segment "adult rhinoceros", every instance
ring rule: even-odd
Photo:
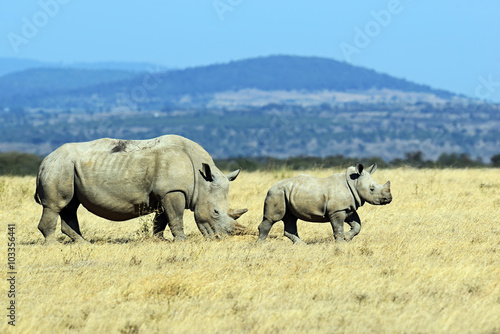
[[[312,222],[331,222],[336,242],[349,241],[358,234],[361,228],[361,222],[356,210],[366,202],[377,205],[389,204],[392,200],[389,181],[384,185],[377,184],[371,177],[377,168],[377,164],[371,165],[366,172],[362,164],[358,164],[354,167],[349,167],[345,173],[335,174],[325,178],[319,178],[307,175],[301,175],[288,179],[282,180],[270,188],[265,201],[263,222],[259,225],[259,241],[265,240],[273,224],[281,219],[284,223],[284,234],[295,243],[302,242],[298,236],[297,229],[297,219]],[[344,222],[348,223],[351,227],[344,237]]]
[[[229,181],[233,181],[239,174],[239,169],[225,176],[216,166],[211,157],[200,145],[183,137],[172,135],[166,135],[154,139],[146,140],[121,140],[104,138],[88,142],[65,144],[47,156],[42,162],[38,173],[35,200],[43,206],[43,213],[38,226],[48,243],[55,241],[55,232],[58,216],[61,217],[61,231],[75,241],[85,241],[81,235],[77,215],[77,208],[81,204],[92,213],[109,220],[123,221],[156,211],[153,234],[162,236],[167,224],[176,240],[186,238],[183,227],[183,213],[186,208],[193,211],[198,228],[205,237],[232,232],[236,224],[235,220],[247,210],[230,210],[228,204]]]

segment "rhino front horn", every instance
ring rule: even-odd
[[[227,213],[228,216],[233,219],[236,220],[240,217],[249,210],[245,208],[246,209],[229,209],[229,211]]]

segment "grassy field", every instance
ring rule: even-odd
[[[335,246],[330,225],[298,222],[299,234],[308,246],[294,245],[283,235],[283,223],[276,223],[266,244],[255,245],[256,235],[235,236],[219,241],[205,241],[197,230],[191,213],[186,211],[185,224],[188,241],[179,243],[156,241],[150,238],[151,220],[149,216],[126,222],[109,222],[80,209],[79,213],[83,235],[94,244],[83,246],[72,244],[58,231],[62,244],[51,246],[42,245],[42,234],[36,229],[42,208],[33,201],[34,177],[0,177],[0,220],[2,224],[1,238],[4,269],[7,262],[7,223],[16,225],[16,333],[304,333],[500,333],[500,169],[440,170],[403,169],[377,170],[373,177],[382,184],[390,180],[394,200],[390,205],[378,207],[367,204],[358,211],[363,224],[361,232],[351,243]],[[261,220],[264,198],[269,187],[279,180],[299,173],[286,171],[243,173],[231,184],[230,202],[234,208],[248,207],[250,211],[239,221],[256,231]],[[12,332],[13,328],[7,324],[8,282],[2,278],[1,288],[3,312],[0,333]],[[313,170],[307,173],[323,177],[339,170]]]

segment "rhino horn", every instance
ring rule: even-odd
[[[229,211],[227,213],[228,216],[235,220],[242,216],[242,215],[248,211],[248,209],[244,208],[246,209],[229,209]]]
[[[390,188],[390,181],[386,181],[388,182],[385,184],[384,183],[384,187],[389,188]]]
[[[234,222],[234,228],[230,234],[233,235],[247,235],[251,234],[252,235],[256,234],[255,232],[251,230],[247,227],[235,221]],[[228,213],[227,213],[229,217],[235,220],[248,211],[248,209],[244,208],[246,209],[229,209]]]

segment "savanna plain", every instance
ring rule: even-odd
[[[184,242],[171,242],[170,231],[166,232],[167,242],[152,238],[152,215],[125,222],[112,222],[96,217],[80,207],[79,214],[82,235],[92,243],[87,245],[74,244],[58,230],[60,245],[45,245],[37,226],[43,208],[33,201],[35,177],[0,177],[0,211],[3,269],[7,263],[7,223],[16,225],[16,327],[7,324],[8,283],[5,278],[1,280],[2,310],[0,332],[43,333],[357,333],[500,333],[500,169],[379,169],[372,177],[381,184],[390,179],[393,202],[386,206],[365,205],[358,210],[362,223],[361,233],[349,243],[335,245],[330,224],[298,223],[299,235],[308,245],[295,245],[283,235],[283,222],[276,223],[266,243],[256,245],[257,227],[261,221],[264,201],[268,189],[278,180],[302,173],[293,171],[244,172],[230,185],[229,201],[232,207],[250,209],[238,221],[256,233],[229,237],[219,240],[204,240],[196,226],[191,211],[185,213],[185,229],[189,239]],[[326,176],[343,170],[306,170],[311,175]]]

